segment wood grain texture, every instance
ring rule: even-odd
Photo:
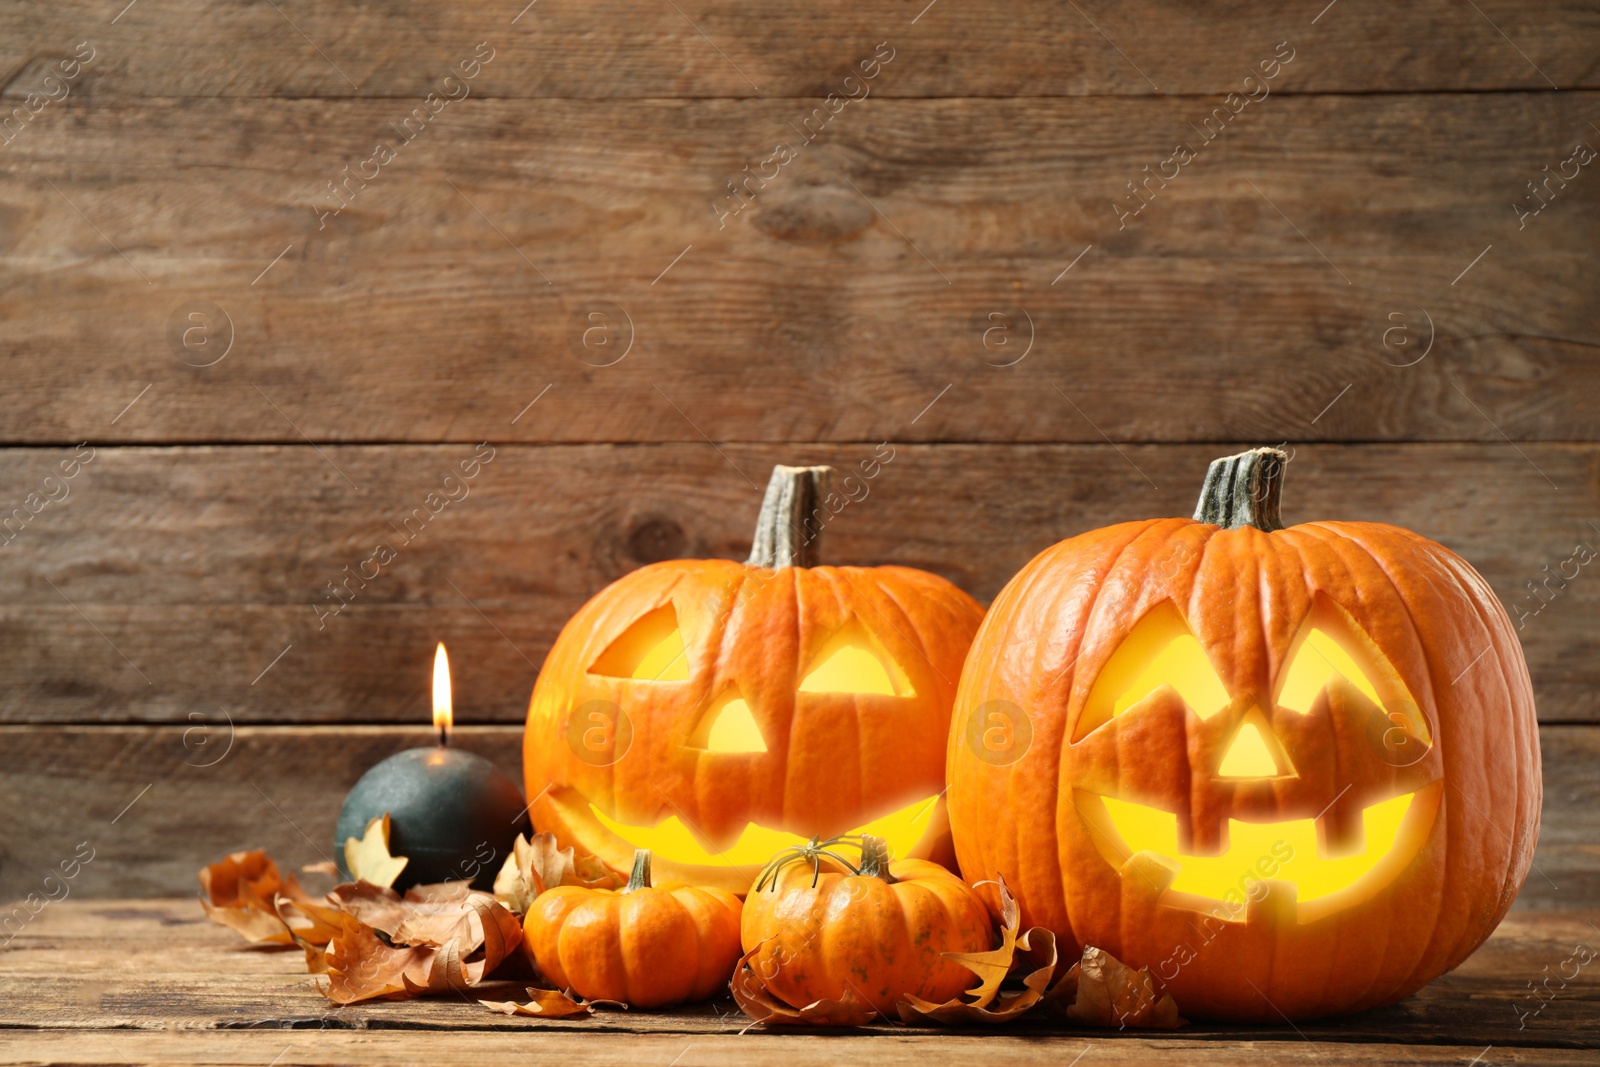
[[[1600,241],[1600,182],[1587,169],[1520,225],[1514,203],[1592,131],[1600,94],[1273,96],[1249,106],[1210,144],[1197,133],[1219,99],[868,100],[841,111],[808,146],[801,138],[814,101],[460,101],[407,143],[395,132],[409,101],[68,101],[45,111],[9,146],[0,180],[0,347],[8,372],[0,442],[224,442],[862,440],[992,441],[1593,440],[1600,438],[1600,322],[1588,258]],[[1158,172],[1180,139],[1202,147],[1136,218],[1128,183]],[[398,153],[369,183],[350,177],[343,211],[327,186],[371,159],[380,140]],[[728,187],[746,168],[775,176],[738,215]],[[770,161],[779,141],[799,146],[786,167]]]
[[[1463,1063],[1493,1044],[1495,1062],[1590,1063],[1600,1039],[1591,1024],[1600,1005],[1600,979],[1583,970],[1520,1028],[1515,1006],[1526,999],[1525,982],[1571,954],[1573,941],[1593,945],[1595,910],[1512,915],[1465,965],[1398,1005],[1339,1019],[1250,1027],[1197,1024],[1168,1033],[1084,1030],[1043,1018],[985,1032],[937,1032],[884,1023],[839,1034],[737,1033],[748,1021],[726,1000],[664,1012],[608,1011],[591,1018],[549,1021],[496,1016],[461,997],[334,1007],[311,988],[299,950],[247,949],[232,932],[206,922],[193,899],[148,901],[68,901],[48,907],[0,956],[0,1023],[10,1034],[0,1062],[23,1062],[30,1053],[50,1062],[106,1059],[105,1040],[127,1059],[251,1063],[339,1062],[336,1053],[371,1064],[396,1055],[384,1032],[405,1031],[409,1062],[452,1063],[469,1054],[494,1062],[508,1056],[560,1062],[766,1062],[1065,1063],[1089,1045],[1098,1062],[1145,1062],[1165,1054],[1186,1063],[1260,1062],[1264,1053],[1272,1062]],[[480,994],[505,1000],[521,991],[501,983]],[[1589,1050],[1583,1061],[1545,1049]],[[1377,1044],[1396,1041],[1403,1051],[1385,1053]],[[138,959],[137,970],[118,963]]]
[[[479,452],[472,446],[100,448],[65,486],[70,494],[31,517],[0,554],[0,722],[185,722],[191,713],[220,711],[249,722],[420,722],[427,714],[427,676],[434,642],[445,639],[454,655],[457,705],[465,721],[522,722],[537,668],[564,621],[605,584],[646,563],[668,558],[746,558],[765,480],[775,463],[831,463],[844,475],[879,453],[876,445],[713,446],[502,446],[457,491],[467,495],[430,518],[425,502]],[[1565,588],[1525,588],[1561,568],[1579,541],[1600,545],[1600,450],[1590,445],[1298,445],[1287,469],[1283,518],[1390,521],[1441,541],[1477,566],[1513,614],[1527,610],[1521,635],[1545,721],[1600,721],[1600,579],[1583,566]],[[1191,513],[1209,462],[1240,446],[901,445],[823,529],[826,562],[909,565],[942,574],[985,603],[1033,556],[1062,538],[1119,521]],[[0,450],[0,516],[23,504],[73,450]],[[1053,392],[1037,399],[1064,419],[1077,417]],[[535,410],[552,419],[561,412],[553,392]],[[380,543],[397,553],[386,566],[374,562]],[[956,409],[968,400],[954,391],[939,403]]]
[[[797,8],[715,0],[676,5],[624,1],[498,0],[466,11],[441,0],[422,0],[357,7],[290,0],[267,5],[145,0],[119,16],[120,5],[28,0],[6,5],[0,18],[0,64],[12,95],[30,88],[50,59],[87,37],[105,52],[85,90],[97,96],[421,96],[481,41],[493,41],[500,54],[475,87],[483,95],[529,97],[671,97],[819,95],[831,90],[878,41],[892,41],[910,60],[887,92],[905,96],[979,96],[1209,93],[1230,90],[1277,41],[1289,40],[1317,57],[1293,82],[1299,92],[1353,92],[1596,86],[1600,21],[1591,5],[1578,2],[1484,3],[1481,12],[1442,0],[1388,6],[1347,3],[1319,16],[1320,3],[1275,9],[1239,2],[1197,5],[1158,2],[1057,4],[1039,0],[983,4],[827,0]]]
[[[261,846],[289,868],[330,859],[335,822],[343,796],[367,768],[397,751],[432,743],[431,732],[422,721],[414,727],[261,727],[201,714],[185,726],[0,727],[0,801],[10,815],[0,845],[0,899],[20,899],[41,889],[43,879],[85,843],[95,851],[71,885],[72,894],[86,898],[143,897],[191,893],[198,868],[232,851]],[[1546,726],[1541,728],[1545,796],[1541,836],[1530,874],[1515,905],[1519,912],[1593,907],[1600,894],[1600,784],[1592,771],[1600,757],[1600,727]],[[455,744],[490,758],[520,782],[522,730],[517,726],[476,726],[459,729]]]
[[[577,1067],[608,1067],[620,1063],[673,1063],[680,1067],[743,1067],[753,1062],[791,1067],[834,1067],[845,1058],[871,1057],[874,1064],[916,1067],[977,1061],[1002,1067],[1065,1063],[1087,1046],[1094,1048],[1097,1062],[1147,1064],[1160,1057],[1180,1057],[1180,1063],[1208,1065],[1259,1063],[1264,1050],[1283,1065],[1356,1064],[1384,1067],[1423,1064],[1467,1065],[1481,1049],[1462,1045],[1419,1046],[1395,1042],[1338,1044],[1274,1043],[1264,1048],[1252,1035],[1224,1041],[1078,1033],[1068,1037],[989,1033],[877,1033],[869,1037],[831,1034],[697,1035],[646,1033],[518,1034],[514,1039],[501,1032],[419,1032],[401,1024],[398,1032],[305,1034],[69,1031],[33,1033],[11,1039],[0,1053],[0,1064],[95,1063],[226,1065],[230,1067],[260,1067],[278,1056],[282,1065],[427,1064],[431,1067],[478,1067],[481,1063],[525,1057]],[[1499,1049],[1492,1063],[1564,1067],[1593,1064],[1593,1051],[1527,1047]]]

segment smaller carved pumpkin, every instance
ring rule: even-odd
[[[972,971],[945,954],[984,952],[994,947],[994,930],[987,908],[968,885],[937,863],[916,859],[889,861],[885,840],[869,835],[860,838],[861,863],[854,867],[834,850],[849,843],[844,837],[785,850],[768,865],[743,906],[742,935],[749,966],[770,994],[797,1009],[821,1000],[842,1001],[850,993],[892,1018],[896,1003],[909,995],[938,1004],[953,998],[974,983]]]
[[[740,902],[735,895],[720,889],[677,885],[652,887],[649,851],[638,850],[628,885],[617,891],[565,885],[546,891],[535,900],[524,921],[524,948],[551,982],[588,1000],[619,1001],[635,1007],[650,1008],[706,999],[725,990],[740,955]]]
[[[984,611],[978,603],[943,577],[903,566],[843,567],[819,565],[819,514],[826,514],[828,467],[778,467],[769,482],[748,562],[722,559],[663,561],[630,573],[597,594],[567,623],[548,654],[532,695],[524,741],[524,779],[534,826],[621,872],[637,848],[648,848],[665,878],[743,894],[778,849],[840,834],[872,833],[890,840],[897,855],[937,858],[950,853],[943,805],[944,747],[957,678]]]

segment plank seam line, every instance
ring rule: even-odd
[[[1568,85],[1555,90],[1547,86],[1510,86],[1397,89],[1274,90],[1273,96],[1308,98],[1383,97],[1575,95],[1600,91],[1600,82]],[[78,106],[92,110],[93,105],[109,108],[142,103],[191,103],[197,101],[335,104],[416,102],[415,92],[396,95],[192,95],[98,95]],[[901,95],[881,94],[880,99],[911,103],[955,101],[1146,100],[1188,101],[1217,98],[1231,91],[1232,87],[1187,92],[1102,92],[1039,94],[1010,94],[1006,93]],[[606,95],[500,95],[481,92],[458,103],[487,102],[630,103],[763,102],[784,103],[822,101],[827,94],[762,95],[638,96]]]
[[[250,440],[145,441],[89,439],[95,448],[169,450],[199,449],[310,448],[306,440],[272,439]],[[1298,439],[1290,443],[1311,447],[1439,447],[1469,445],[1500,445],[1506,439],[1497,435],[1474,438],[1376,438]],[[956,446],[1009,448],[1052,447],[1112,448],[1099,440],[1046,438],[1017,440],[962,438],[911,439],[891,436],[889,440],[908,447]],[[704,439],[668,438],[657,440],[594,439],[588,440],[526,440],[514,438],[490,438],[497,448],[578,448],[597,447],[636,448],[704,445]],[[735,447],[815,449],[877,445],[885,438],[872,437],[804,440],[715,438],[716,444]],[[310,439],[316,446],[343,448],[438,448],[470,446],[486,439],[481,437],[446,440],[373,439],[367,440]],[[1225,439],[1112,439],[1116,445],[1131,447],[1197,448],[1202,446],[1228,448],[1267,439],[1263,436]],[[1547,438],[1511,436],[1511,440],[1525,445],[1588,448],[1600,443],[1599,435],[1593,438]],[[74,439],[19,442],[0,439],[0,450],[38,450],[70,448],[84,442],[80,437]]]
[[[620,1026],[588,1025],[577,1027],[496,1026],[491,1022],[465,1025],[435,1024],[366,1017],[364,1027],[338,1027],[339,1032],[366,1033],[380,1032],[391,1033],[524,1033],[542,1035],[600,1034],[611,1035],[709,1038],[738,1036],[738,1030],[681,1028],[643,1029]],[[1318,1040],[1339,1044],[1431,1048],[1474,1048],[1441,1034],[1437,1039],[1397,1040],[1393,1035],[1319,1033]],[[1152,1032],[1151,1036],[1181,1041],[1236,1044],[1247,1037],[1250,1041],[1302,1042],[1302,1038],[1291,1033],[1242,1033],[1238,1031],[1192,1031],[1186,1030]],[[95,1034],[113,1031],[164,1034],[170,1031],[129,1024],[97,1026],[67,1025],[55,1026],[0,1021],[0,1031],[46,1035]],[[932,1030],[908,1035],[895,1029],[866,1027],[851,1030],[851,1036],[870,1039],[936,1041],[973,1035]],[[1019,1038],[1083,1040],[1095,1036],[1095,1031],[1023,1026],[1011,1035]],[[1495,1048],[1556,1049],[1584,1050],[1600,1048],[1600,1044],[1571,1041],[1501,1041]],[[253,1030],[287,1033],[302,1028],[253,1025],[208,1026],[188,1033],[230,1034]],[[830,1033],[800,1034],[766,1031],[765,1036],[828,1040]]]

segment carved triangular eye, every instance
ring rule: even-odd
[[[820,693],[874,694],[906,697],[914,695],[910,682],[894,661],[856,620],[851,620],[822,647],[797,687],[799,692]]]
[[[1162,688],[1171,688],[1197,716],[1204,721],[1231,705],[1231,696],[1176,607],[1169,601],[1156,606],[1137,622],[1101,670],[1090,691],[1072,738],[1075,742],[1114,717],[1124,713]]]
[[[675,610],[670,602],[639,618],[601,654],[589,669],[590,674],[627,679],[656,681],[684,681],[689,679],[689,663]]]
[[[1341,678],[1388,716],[1389,720],[1425,744],[1431,744],[1429,725],[1395,667],[1349,612],[1326,596],[1320,594],[1291,645],[1284,667],[1280,670],[1276,699],[1277,707],[1303,715],[1310,714],[1318,700],[1336,678]]]
[[[1380,703],[1380,698],[1373,684],[1349,652],[1324,630],[1313,626],[1303,636],[1290,656],[1276,703],[1279,707],[1303,714],[1309,714],[1316,699],[1336,675],[1343,677],[1375,704]]]
[[[767,751],[767,745],[752,711],[741,695],[735,689],[712,706],[702,719],[689,743],[690,747],[714,753],[746,753]]]

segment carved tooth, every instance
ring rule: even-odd
[[[1140,902],[1153,904],[1165,893],[1179,872],[1180,863],[1149,850],[1138,852],[1130,856],[1120,868],[1121,880],[1125,905]]]
[[[1229,820],[1225,811],[1220,811],[1211,805],[1197,805],[1186,820],[1180,819],[1180,835],[1179,844],[1180,852],[1198,856],[1213,856],[1221,854],[1227,850],[1229,841],[1228,826]],[[1185,841],[1183,832],[1185,827],[1189,832]]]
[[[1333,858],[1350,855],[1362,850],[1365,844],[1364,808],[1355,798],[1355,789],[1350,789],[1333,802],[1316,823],[1320,858]]]
[[[1249,927],[1268,926],[1275,928],[1293,926],[1297,923],[1297,886],[1292,882],[1273,879],[1261,883],[1265,888],[1265,894],[1248,902],[1246,922]]]

